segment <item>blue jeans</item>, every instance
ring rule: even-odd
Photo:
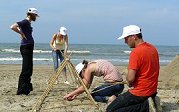
[[[95,101],[100,102],[107,103],[108,99],[108,97],[112,96],[113,95],[117,96],[123,91],[124,87],[124,85],[123,84],[119,84],[113,85],[115,84],[105,82],[104,84],[96,88],[91,92],[95,92],[94,93],[91,94]],[[101,90],[99,91],[96,90],[102,89]],[[101,88],[105,88],[103,89]],[[96,93],[95,91],[97,91]]]
[[[149,97],[135,96],[131,94],[131,93],[127,91],[127,92],[124,93],[119,95],[111,104],[107,107],[106,112],[149,112],[148,98]]]
[[[54,71],[56,71],[58,68],[59,67],[59,61],[58,61],[60,59],[60,62],[62,62],[64,60],[64,58],[62,54],[64,52],[64,50],[61,50],[61,52],[60,52],[60,50],[56,50],[56,51],[52,50],[53,63],[54,63]],[[64,68],[66,74],[66,68]],[[62,52],[62,53],[61,53]]]

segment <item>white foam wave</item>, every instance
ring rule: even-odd
[[[74,50],[71,50],[67,51],[68,53],[81,54],[90,54],[90,51],[82,51]],[[3,49],[2,52],[9,52],[16,53],[20,53],[20,50],[10,49]],[[50,53],[53,51],[49,50],[36,50],[36,49],[32,52],[37,53]]]
[[[132,52],[130,51],[123,51],[124,53],[129,54]]]
[[[6,52],[12,52],[16,53],[20,52],[20,50],[10,49],[4,49],[1,51]]]
[[[0,61],[21,61],[22,59],[23,58],[18,58],[8,57],[6,58],[0,58]],[[33,58],[34,61],[52,61],[52,58]],[[114,62],[112,61],[121,62],[127,62],[130,60],[126,59],[108,59],[106,60],[111,61]],[[160,60],[161,63],[166,63],[167,61],[167,63],[172,61],[170,60]],[[77,60],[75,61],[80,60],[82,59],[80,59],[70,59],[73,60]],[[93,60],[92,58],[91,60]]]
[[[47,58],[33,58],[34,61],[52,61],[51,57],[50,59],[48,58]]]
[[[10,58],[0,58],[0,61],[21,61],[23,59],[21,58],[14,58],[8,57]],[[52,61],[52,59],[46,58],[33,58],[33,61]]]
[[[0,61],[18,61],[23,59],[21,58],[12,58],[8,57],[10,58],[0,58]]]
[[[82,54],[90,54],[90,51],[66,51],[69,53]]]
[[[172,61],[173,60],[161,60],[158,62],[164,63],[168,63]]]
[[[49,51],[39,50],[33,50],[34,53],[51,53],[53,51]]]

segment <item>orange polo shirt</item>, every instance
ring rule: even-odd
[[[148,43],[145,42],[139,45],[135,48],[134,48],[130,54],[128,69],[131,69],[136,70],[135,80],[134,81],[132,85],[133,87],[133,89],[130,89],[129,92],[134,95],[137,96],[149,96],[157,92],[158,81],[159,71],[159,58],[158,53],[155,47],[152,45]]]

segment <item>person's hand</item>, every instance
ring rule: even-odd
[[[68,59],[68,56],[65,52],[63,55],[65,59]]]
[[[75,99],[76,95],[72,95],[68,94],[64,96],[64,99],[68,101],[71,101]]]
[[[58,49],[54,48],[52,49],[55,51]]]
[[[132,84],[128,83],[127,82],[128,87],[132,87]]]
[[[26,39],[27,41],[27,39],[24,33],[20,33],[21,40],[22,39]]]

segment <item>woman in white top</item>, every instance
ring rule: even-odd
[[[64,57],[67,53],[68,45],[68,40],[67,29],[65,27],[61,27],[59,31],[60,32],[55,33],[52,38],[50,42],[50,46],[52,49],[52,54],[54,65],[54,71],[56,72],[58,68],[59,64],[58,60],[59,58],[61,63],[64,59]],[[69,84],[69,82],[67,80],[66,71],[66,67],[64,70],[64,76],[65,82],[63,83]]]
[[[122,92],[124,88],[124,84],[119,84],[121,83],[115,84],[113,83],[122,82],[123,80],[122,75],[111,62],[101,59],[97,59],[99,60],[94,60],[90,62],[89,62],[85,60],[81,63],[80,63],[75,67],[78,73],[84,82],[84,83],[88,89],[91,85],[94,77],[103,77],[104,82],[105,83],[97,87],[93,90],[91,96],[92,94],[93,99],[98,102],[108,103],[108,104]],[[64,96],[64,99],[70,101],[74,100],[76,97],[85,91],[83,87],[84,86],[81,86],[69,93]]]

